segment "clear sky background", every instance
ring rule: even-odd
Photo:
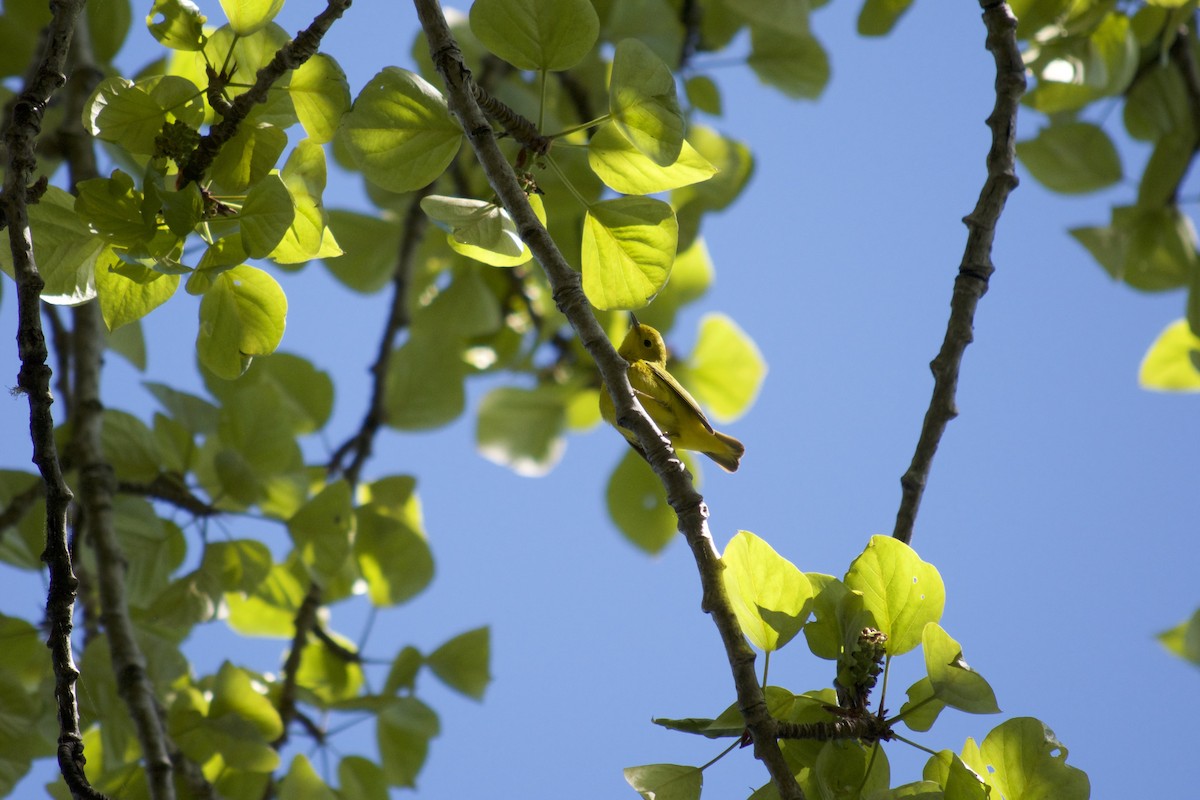
[[[1153,637],[1196,608],[1196,442],[1200,433],[1200,398],[1144,392],[1135,385],[1139,360],[1160,329],[1183,314],[1183,294],[1143,296],[1113,282],[1065,232],[1072,225],[1106,223],[1109,205],[1133,197],[1133,183],[1085,199],[1051,196],[1024,174],[999,225],[991,289],[981,302],[959,389],[960,418],[951,423],[936,459],[913,539],[917,551],[939,568],[948,592],[943,626],[963,644],[966,660],[992,682],[1004,715],[979,718],[948,709],[922,744],[956,750],[1010,716],[1035,715],[1051,726],[1092,780],[1094,797],[1191,795],[1192,721],[1200,714],[1200,674],[1159,647]],[[863,40],[853,32],[858,2],[837,0],[814,15],[814,29],[830,53],[834,79],[816,104],[787,101],[723,54],[711,72],[724,94],[725,117],[710,123],[747,142],[757,157],[756,175],[740,201],[704,228],[718,278],[710,293],[682,316],[668,344],[688,353],[701,314],[716,310],[732,316],[758,343],[771,369],[755,408],[727,429],[748,446],[741,471],[728,476],[705,463],[702,484],[719,548],[740,528],[756,532],[803,570],[841,574],[873,533],[890,533],[907,467],[932,386],[927,364],[940,346],[966,231],[960,219],[972,209],[984,177],[994,73],[976,3],[918,3],[887,40]],[[682,541],[650,559],[624,541],[609,522],[603,499],[605,481],[627,446],[611,429],[572,437],[561,465],[545,479],[520,478],[475,454],[471,415],[428,435],[383,432],[367,475],[417,474],[438,573],[431,588],[410,604],[381,614],[364,652],[383,658],[409,642],[428,652],[456,632],[491,624],[494,680],[482,705],[463,699],[424,675],[418,689],[444,722],[418,784],[424,797],[632,798],[620,768],[655,762],[703,764],[723,745],[659,729],[650,717],[714,716],[733,700],[731,679],[715,629],[700,609],[697,573]],[[318,462],[356,426],[365,406],[366,375],[386,313],[386,297],[355,296],[314,263],[300,275],[281,277],[291,308],[282,350],[301,353],[334,375],[338,392],[328,442],[312,442],[307,453]],[[325,44],[349,75],[354,94],[383,65],[409,66],[415,19],[410,4],[362,2],[333,27]],[[146,320],[151,378],[199,390],[193,366],[197,300],[182,293]],[[255,670],[278,669],[284,642],[232,638],[217,622],[197,632],[190,650],[198,670],[213,671],[224,657]],[[834,669],[796,642],[772,659],[771,680],[798,692],[830,685]],[[738,798],[767,780],[747,749],[705,772],[706,798]],[[0,612],[38,617],[44,598],[41,579],[0,567]],[[105,376],[108,402],[147,417],[155,407],[135,371],[114,357]],[[15,398],[0,405],[3,465],[27,466],[27,403]],[[1,375],[15,384],[15,295],[9,282],[0,303]],[[895,784],[919,778],[924,755],[896,742],[888,746]],[[896,711],[922,663],[916,653],[895,664],[887,705]],[[325,205],[366,209],[358,179],[332,178]],[[374,752],[368,725],[333,739],[335,753]],[[292,0],[281,21],[292,32],[306,24],[319,5]],[[336,607],[331,625],[355,639],[363,629],[361,612]],[[152,41],[136,21],[124,62],[137,67]],[[18,788],[18,797],[35,797],[52,770],[46,766]],[[1122,143],[1127,174],[1139,175],[1145,151]],[[1031,138],[1041,121],[1023,109],[1020,138]],[[200,7],[220,20],[215,0]],[[1105,129],[1120,133],[1115,113]]]

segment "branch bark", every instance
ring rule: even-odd
[[[968,229],[967,243],[954,286],[947,329],[941,349],[930,365],[934,378],[934,387],[911,464],[901,479],[902,497],[892,536],[906,543],[911,542],[915,522],[934,456],[948,422],[957,416],[956,393],[964,350],[973,339],[973,321],[978,302],[987,290],[990,277],[994,271],[991,254],[996,227],[1008,196],[1018,183],[1015,171],[1015,138],[1019,102],[1026,85],[1024,68],[1016,38],[1016,20],[1005,1],[979,0],[987,33],[986,47],[992,53],[996,68],[995,103],[987,123],[992,132],[992,141],[987,157],[987,176],[974,210],[963,220]]]
[[[765,764],[783,800],[801,800],[804,795],[784,759],[776,737],[776,722],[770,715],[754,669],[755,654],[746,641],[730,605],[721,577],[722,564],[707,526],[708,511],[687,470],[635,398],[627,376],[627,363],[618,355],[593,314],[582,289],[580,276],[568,265],[550,235],[535,216],[513,170],[497,146],[491,124],[476,102],[472,79],[437,0],[413,0],[434,62],[446,85],[450,110],[457,116],[489,182],[547,276],[556,303],[596,363],[607,390],[611,393],[621,426],[635,432],[652,468],[662,481],[700,574],[703,595],[701,608],[710,615],[719,632],[734,679],[738,703],[755,743],[755,755]]]
[[[236,133],[239,127],[255,105],[266,101],[271,86],[288,71],[299,67],[317,52],[322,38],[331,26],[351,6],[351,0],[328,0],[326,8],[314,18],[308,27],[278,51],[267,65],[258,71],[254,85],[222,110],[222,120],[211,127],[209,132],[201,138],[197,146],[180,171],[179,186],[183,187],[192,182],[200,183],[221,149]]]
[[[86,777],[76,689],[78,674],[71,651],[74,605],[78,582],[73,572],[66,531],[67,508],[73,496],[64,478],[54,440],[53,397],[50,390],[51,369],[47,364],[48,353],[40,316],[40,293],[44,285],[35,260],[27,203],[40,197],[45,185],[44,176],[32,188],[29,183],[37,167],[34,147],[40,133],[43,115],[52,95],[65,84],[64,70],[76,21],[84,5],[83,0],[60,0],[51,4],[53,16],[44,37],[39,63],[13,106],[10,121],[4,133],[7,150],[7,165],[0,205],[7,225],[17,287],[19,372],[18,387],[29,398],[32,453],[46,487],[46,548],[42,558],[49,568],[50,580],[47,602],[48,646],[52,653],[59,727],[58,766],[74,798],[99,798],[105,796],[91,786]]]

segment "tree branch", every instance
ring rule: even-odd
[[[992,132],[992,141],[987,158],[987,177],[974,210],[963,220],[968,228],[967,242],[954,287],[946,333],[940,351],[930,365],[934,376],[934,388],[911,464],[901,479],[902,497],[893,536],[907,543],[911,541],[916,517],[935,453],[948,422],[958,415],[955,398],[964,350],[973,339],[973,319],[979,300],[987,290],[990,277],[994,270],[991,253],[996,227],[1008,195],[1018,183],[1015,171],[1015,141],[1018,106],[1026,85],[1023,65],[1015,34],[1016,20],[1006,3],[998,0],[979,0],[987,33],[986,47],[992,53],[996,67],[995,104],[987,123]]]
[[[313,582],[297,610],[294,620],[294,634],[290,650],[283,668],[283,684],[278,705],[278,710],[283,724],[281,736],[272,744],[278,750],[288,742],[290,724],[298,714],[296,694],[298,672],[304,649],[308,643],[309,636],[317,622],[317,613],[320,607],[322,594],[319,586]]]
[[[385,421],[386,382],[396,337],[409,324],[408,303],[408,291],[416,254],[429,220],[420,207],[420,200],[434,189],[432,183],[415,194],[405,217],[392,280],[393,291],[389,313],[379,344],[375,361],[371,364],[372,388],[366,413],[357,432],[338,447],[330,459],[327,471],[330,475],[342,475],[353,487],[359,482],[362,468],[372,452],[375,437]],[[351,462],[344,465],[348,456]]]
[[[546,273],[557,307],[567,318],[598,367],[605,385],[613,398],[619,424],[635,432],[651,466],[666,487],[667,499],[678,516],[679,528],[690,546],[699,571],[703,591],[702,608],[711,615],[722,639],[735,683],[739,705],[755,743],[755,755],[765,764],[783,800],[798,800],[804,796],[782,755],[777,741],[775,720],[771,719],[753,667],[755,658],[732,611],[721,578],[722,565],[707,526],[708,511],[687,470],[635,398],[627,377],[627,363],[617,354],[591,310],[582,289],[580,276],[568,265],[548,232],[535,216],[512,169],[498,147],[491,127],[475,100],[470,75],[437,0],[413,0],[431,50],[432,59],[446,85],[450,109],[456,114],[491,186],[516,224],[519,232]]]
[[[318,51],[321,40],[330,27],[351,6],[351,0],[328,0],[326,8],[314,18],[308,27],[280,49],[268,64],[259,70],[254,85],[221,110],[222,120],[212,126],[207,134],[201,137],[199,143],[180,171],[178,186],[182,187],[192,182],[200,183],[224,144],[234,137],[240,124],[248,115],[254,105],[265,102],[271,87],[286,72],[302,65]]]
[[[104,457],[101,440],[104,407],[100,396],[106,329],[97,300],[73,308],[74,331],[71,349],[74,365],[75,402],[72,431],[72,454],[80,470],[81,521],[85,539],[96,552],[96,570],[101,622],[109,640],[117,692],[127,706],[143,755],[149,792],[152,800],[175,800],[169,749],[154,688],[147,673],[145,658],[136,639],[126,595],[127,563],[117,536],[113,500],[118,485],[113,467]],[[85,18],[82,14],[77,21],[74,47],[70,55],[72,77],[65,90],[66,116],[57,134],[70,172],[70,186],[98,176],[93,142],[86,134],[80,122],[83,105],[102,74],[95,67]]]
[[[104,797],[86,779],[76,691],[78,674],[70,647],[77,582],[72,567],[66,532],[66,515],[72,494],[63,476],[55,443],[47,348],[40,318],[40,293],[45,286],[35,261],[27,206],[31,192],[30,181],[37,166],[34,150],[46,108],[53,93],[65,83],[64,69],[76,20],[84,4],[83,0],[59,0],[51,3],[52,13],[39,63],[14,104],[10,122],[4,134],[8,154],[1,205],[7,225],[17,288],[18,317],[19,389],[28,396],[33,456],[46,487],[46,548],[42,557],[51,574],[47,602],[48,645],[52,653],[59,727],[58,766],[73,796],[81,798]],[[33,200],[40,196],[46,184],[43,176],[33,188]]]

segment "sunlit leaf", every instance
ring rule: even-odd
[[[718,421],[727,422],[740,418],[753,405],[767,372],[767,366],[758,348],[750,337],[726,315],[711,313],[702,318],[696,345],[686,363],[680,366],[677,375]]]
[[[650,302],[667,281],[675,255],[678,229],[674,213],[665,202],[645,197],[622,197],[597,203],[589,207],[585,221],[582,253],[584,290],[590,302],[599,309],[638,309]]]
[[[665,63],[646,45],[635,39],[625,39],[618,42],[613,56],[609,108],[615,122],[628,139],[659,166],[670,166],[680,156],[684,136],[684,124],[676,93],[675,77]]]
[[[993,690],[983,677],[969,667],[963,658],[960,645],[935,622],[926,624],[922,634],[922,646],[925,657],[926,668],[935,696],[948,705],[970,713],[996,713],[1000,712]]]
[[[599,20],[591,2],[587,0],[475,0],[470,9],[470,27],[479,41],[492,52],[519,69],[532,70],[562,71],[573,67],[590,51],[598,36]]]
[[[491,679],[489,668],[490,660],[490,629],[485,626],[465,632],[445,642],[426,657],[425,661],[436,676],[452,688],[477,700],[481,700]]]
[[[221,5],[229,21],[229,25],[238,36],[248,36],[256,32],[270,22],[284,5],[284,0],[220,0]]]
[[[1017,143],[1017,154],[1024,165],[1038,181],[1053,191],[1068,193],[1085,193],[1094,191],[1119,181],[1122,176],[1120,157],[1108,136],[1099,126],[1084,122],[1065,122],[1044,127],[1035,138]]]
[[[205,293],[200,305],[200,328],[197,338],[197,353],[203,364],[220,377],[231,380],[241,375],[255,356],[268,355],[275,350],[282,338],[286,321],[287,301],[279,284],[264,271],[248,266],[240,266],[216,276],[211,289]]]
[[[480,454],[492,462],[508,467],[520,475],[531,477],[545,475],[558,463],[566,447],[564,435],[565,411],[562,392],[553,387],[541,387],[530,390],[513,387],[497,387],[489,392],[480,403],[476,428],[476,444]]]
[[[808,618],[813,596],[812,588],[805,574],[781,556],[762,539],[747,531],[740,531],[729,543],[721,557],[724,568],[722,575],[731,605],[747,638],[761,650],[770,651],[783,647],[799,632]]]
[[[699,800],[703,781],[703,772],[697,767],[669,764],[652,764],[626,768],[622,771],[628,784],[646,800]]]
[[[852,564],[845,578],[846,585],[851,589],[862,593],[865,608],[873,615],[876,625],[887,635],[886,652],[891,655],[900,655],[913,649],[919,644],[926,623],[939,621],[944,607],[945,591],[941,577],[933,565],[921,560],[909,546],[892,537],[877,535],[872,537],[866,549]]]
[[[340,134],[348,151],[358,167],[368,179],[382,187],[395,192],[411,191],[425,186],[441,175],[458,151],[462,137],[462,130],[451,116],[440,93],[416,74],[394,67],[386,67],[368,82],[354,102],[352,109],[343,119]]]
[[[626,194],[651,194],[681,187],[709,179],[717,170],[685,140],[677,160],[669,166],[660,166],[639,150],[622,134],[617,126],[610,122],[601,127],[588,143],[588,160],[593,170],[613,190]]]

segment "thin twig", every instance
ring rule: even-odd
[[[46,487],[46,549],[42,557],[51,574],[47,602],[48,646],[52,652],[59,730],[57,763],[73,796],[85,798],[105,797],[87,782],[76,691],[78,675],[71,648],[75,597],[78,584],[72,568],[66,528],[67,510],[73,495],[65,481],[55,445],[48,354],[40,316],[40,294],[45,285],[35,262],[27,203],[40,197],[46,184],[43,177],[31,188],[30,183],[37,166],[34,150],[44,113],[54,92],[65,84],[64,70],[76,20],[84,5],[83,0],[61,0],[51,4],[53,15],[46,32],[39,65],[13,105],[10,123],[3,134],[8,152],[1,206],[7,226],[17,287],[19,372],[18,387],[29,399],[32,454]]]
[[[165,502],[191,514],[198,518],[206,518],[218,515],[221,511],[190,491],[181,479],[173,478],[166,474],[160,474],[147,484],[127,481],[118,481],[117,490],[121,493],[142,496]]]
[[[278,750],[288,742],[290,724],[297,716],[297,700],[296,695],[298,674],[303,652],[308,643],[309,634],[313,631],[321,603],[322,592],[319,586],[313,582],[297,610],[294,620],[294,634],[290,650],[283,667],[283,681],[278,704],[278,710],[282,723],[282,734],[272,745]]]
[[[223,146],[235,136],[239,126],[254,106],[267,100],[271,86],[288,71],[298,68],[318,51],[321,40],[330,27],[351,6],[351,0],[328,0],[326,8],[316,16],[307,28],[276,52],[271,61],[258,71],[254,85],[222,110],[222,120],[212,126],[207,134],[201,137],[197,146],[180,171],[179,186],[183,187],[192,182],[200,182]]]
[[[993,0],[980,0],[987,33],[986,47],[992,54],[996,65],[995,104],[987,123],[992,132],[992,141],[987,158],[987,177],[974,210],[963,220],[968,228],[967,242],[953,291],[950,316],[941,350],[930,365],[934,376],[934,388],[911,464],[901,479],[902,497],[893,536],[907,543],[911,541],[916,517],[935,453],[948,422],[957,415],[955,398],[963,354],[973,337],[974,314],[979,300],[987,290],[989,278],[994,271],[991,254],[996,227],[1008,195],[1018,183],[1015,171],[1015,143],[1018,106],[1026,85],[1023,65],[1015,34],[1016,20],[1006,3]]]
[[[545,271],[557,306],[566,317],[598,367],[605,384],[613,398],[619,424],[635,432],[652,468],[662,481],[697,565],[703,590],[702,609],[710,614],[718,629],[734,679],[738,703],[755,743],[755,755],[765,764],[783,800],[800,800],[804,796],[784,758],[775,737],[775,720],[770,716],[754,668],[755,654],[746,641],[730,605],[721,578],[722,565],[707,526],[708,511],[687,470],[673,452],[669,443],[636,401],[626,373],[627,363],[617,354],[594,315],[584,295],[579,274],[570,268],[552,238],[536,217],[513,170],[497,146],[491,126],[476,103],[462,56],[437,0],[413,0],[435,64],[446,85],[450,108],[457,116],[491,186],[515,222],[521,236]]]

